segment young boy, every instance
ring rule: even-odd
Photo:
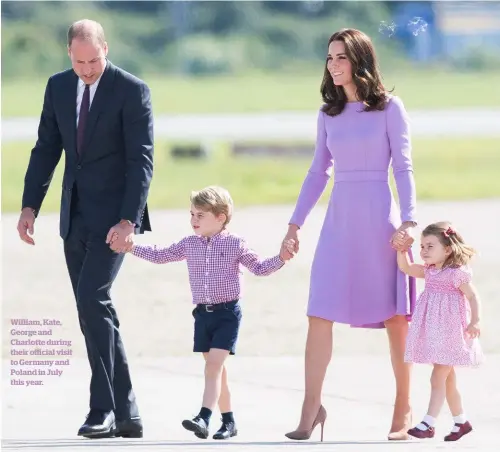
[[[245,240],[229,232],[226,228],[232,217],[233,202],[229,193],[224,188],[212,186],[191,194],[191,225],[195,233],[167,247],[134,245],[131,251],[133,255],[157,264],[186,260],[194,306],[193,315],[195,320],[194,345],[193,352],[202,352],[205,360],[205,386],[201,411],[195,418],[182,421],[183,427],[192,432],[199,438],[208,439],[210,418],[217,402],[222,416],[222,425],[212,438],[216,439],[227,439],[238,434],[231,407],[227,373],[224,363],[228,355],[234,355],[242,314],[239,301],[242,297],[240,263],[257,276],[266,276],[280,269],[289,258],[290,254],[281,253],[269,259],[260,260],[256,253],[248,247]]]

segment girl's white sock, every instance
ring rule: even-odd
[[[453,420],[455,424],[464,424],[467,420],[466,416],[463,412],[462,414],[453,417]],[[453,432],[457,432],[459,431],[459,427],[458,427],[455,425],[454,425],[451,431]]]
[[[422,422],[417,425],[416,427],[420,430],[424,431],[428,430],[428,427],[427,426],[423,424],[423,422],[427,423],[430,427],[434,427],[435,423],[435,418],[431,416],[427,415],[425,415]]]

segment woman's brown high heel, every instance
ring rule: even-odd
[[[323,442],[323,438],[324,424],[327,417],[327,413],[324,407],[321,405],[319,409],[318,413],[314,421],[310,430],[296,430],[285,434],[286,437],[293,440],[308,440],[311,436],[315,428],[319,424],[321,424],[321,442]]]

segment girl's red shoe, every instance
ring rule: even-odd
[[[421,439],[428,438],[433,438],[435,434],[435,429],[427,424],[426,422],[422,422],[422,424],[426,426],[428,428],[426,430],[422,430],[416,427],[412,428],[413,429],[408,430],[408,434],[413,437]]]
[[[468,420],[466,422],[462,424],[456,423],[455,426],[459,428],[458,432],[452,432],[446,436],[445,435],[444,441],[456,441],[460,439],[463,436],[471,432],[472,431],[472,427]]]

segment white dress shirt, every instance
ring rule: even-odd
[[[80,109],[85,88],[85,82],[79,78],[77,88],[76,111],[76,124],[78,127],[79,115]],[[92,102],[100,80],[102,76],[102,73],[101,75],[94,84],[90,85],[89,89],[90,93],[89,111],[92,104]],[[106,60],[103,73],[105,69],[107,64]]]

